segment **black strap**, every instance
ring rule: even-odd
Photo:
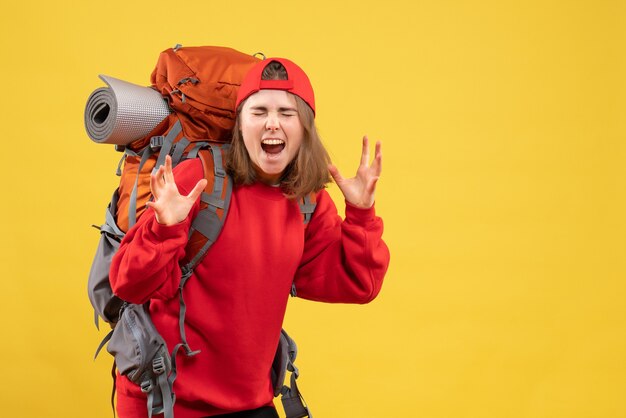
[[[114,418],[115,418],[116,414],[115,408],[115,404],[116,384],[116,365],[115,360],[114,358],[113,362],[111,375],[113,380],[111,398],[111,405],[113,412],[113,414]]]
[[[111,338],[114,330],[111,330],[104,338],[98,346],[94,356],[94,360],[96,359],[99,354],[99,353],[101,350],[108,342]]]

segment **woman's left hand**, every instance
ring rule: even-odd
[[[374,203],[374,199],[376,184],[380,176],[382,168],[382,156],[381,141],[376,141],[374,161],[369,165],[370,154],[369,153],[369,141],[367,136],[363,136],[362,152],[360,164],[355,177],[346,179],[340,173],[336,166],[330,164],[328,168],[333,178],[343,194],[347,202],[359,208],[370,208]]]

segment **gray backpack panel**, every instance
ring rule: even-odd
[[[113,326],[117,322],[123,302],[123,301],[113,294],[109,281],[109,269],[113,257],[118,250],[124,234],[117,226],[113,220],[113,216],[111,212],[111,208],[116,206],[117,200],[117,190],[112,199],[111,204],[107,207],[105,224],[99,228],[101,232],[98,246],[91,267],[88,280],[88,295],[95,312],[95,324],[99,328],[99,317],[101,317]]]

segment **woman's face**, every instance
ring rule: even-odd
[[[289,163],[294,159],[298,152],[304,136],[304,129],[298,114],[295,96],[282,90],[261,90],[246,99],[240,114],[240,127],[246,149],[256,169],[259,180],[267,184],[277,184]]]

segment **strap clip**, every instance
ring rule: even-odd
[[[143,393],[149,393],[154,389],[154,385],[152,381],[148,380],[147,380],[143,382],[142,382],[140,386]]]
[[[158,375],[159,375],[165,372],[166,368],[165,367],[165,362],[163,357],[159,356],[153,360],[153,371]]]
[[[163,145],[165,138],[164,136],[160,135],[159,136],[155,136],[151,137],[150,142],[150,147],[153,151],[161,148]]]

